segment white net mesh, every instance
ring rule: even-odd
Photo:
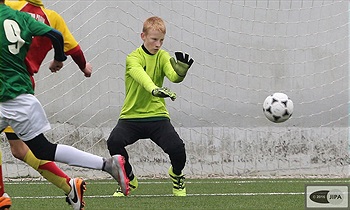
[[[46,7],[58,11],[64,18],[94,68],[93,77],[86,79],[69,57],[60,73],[53,74],[48,71],[48,61],[52,60],[51,54],[36,77],[37,83],[36,95],[43,104],[53,128],[46,135],[51,141],[70,145],[108,158],[106,139],[117,121],[124,97],[124,71],[126,55],[143,43],[140,37],[143,21],[151,15],[161,16],[167,23],[167,34],[163,47],[172,54],[176,51],[188,52],[195,60],[184,82],[179,84],[165,83],[179,95],[176,101],[166,100],[173,124],[186,144],[188,159],[185,172],[188,176],[276,176],[293,175],[302,176],[315,175],[348,176],[349,142],[348,138],[349,52],[349,19],[348,2],[323,0],[279,1],[266,0],[226,1],[100,1],[79,0],[52,1],[46,0]],[[127,148],[136,174],[140,176],[165,176],[170,163],[167,156],[149,140],[142,140]],[[291,119],[281,124],[275,124],[268,121],[262,113],[262,104],[266,96],[275,92],[284,92],[293,100],[295,109]],[[3,161],[4,174],[8,177],[29,176],[40,176],[36,172],[12,157],[6,140],[3,145],[4,156]],[[100,178],[108,175],[97,171],[59,165],[70,175],[80,175],[91,178]]]

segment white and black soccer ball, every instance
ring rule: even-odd
[[[268,96],[265,100],[263,104],[263,112],[266,117],[266,118],[275,123],[279,123],[283,122],[287,120],[292,116],[294,107],[292,100],[285,94],[283,93],[275,93],[273,94]]]

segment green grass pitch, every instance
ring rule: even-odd
[[[126,210],[196,210],[245,209],[249,210],[258,209],[276,210],[280,209],[301,210],[305,208],[305,202],[304,198],[305,184],[340,184],[344,183],[349,184],[349,179],[259,179],[221,179],[217,178],[213,179],[187,179],[186,182],[188,197],[172,197],[172,185],[169,179],[139,179],[139,188],[128,197],[112,197],[117,184],[112,180],[87,180],[87,190],[85,193],[86,210],[107,210],[111,209]],[[65,197],[62,191],[53,185],[45,181],[7,181],[5,184],[5,189],[12,199],[13,204],[11,210],[35,209],[66,210],[71,209],[65,201]]]

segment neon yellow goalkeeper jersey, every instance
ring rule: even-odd
[[[156,97],[152,95],[152,90],[158,87],[163,87],[164,78],[167,77],[172,82],[176,83],[181,82],[184,78],[177,75],[177,74],[172,67],[169,61],[170,57],[169,53],[164,50],[160,50],[154,55],[149,54],[145,48],[141,46],[128,55],[126,59],[125,86],[125,100],[120,115],[120,119],[141,119],[159,117],[163,117],[170,118],[165,102],[164,98]]]

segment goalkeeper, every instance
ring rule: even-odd
[[[138,181],[132,170],[132,167],[129,162],[129,157],[125,147],[134,143],[140,139],[149,138],[160,147],[169,156],[171,163],[168,173],[173,183],[173,194],[176,196],[186,196],[186,191],[183,170],[185,166],[186,158],[185,145],[183,141],[179,136],[170,122],[170,118],[165,103],[165,98],[176,99],[176,94],[162,84],[166,76],[171,82],[178,83],[183,81],[188,70],[194,61],[186,54],[179,52],[175,53],[176,58],[172,58],[167,51],[161,49],[166,32],[165,22],[160,17],[150,17],[144,22],[141,37],[144,44],[129,54],[126,59],[125,86],[125,98],[118,122],[108,138],[107,143],[110,155],[120,154],[126,158],[125,169],[131,183],[129,183],[131,191],[138,187]],[[123,194],[117,189],[113,196],[123,196]]]

